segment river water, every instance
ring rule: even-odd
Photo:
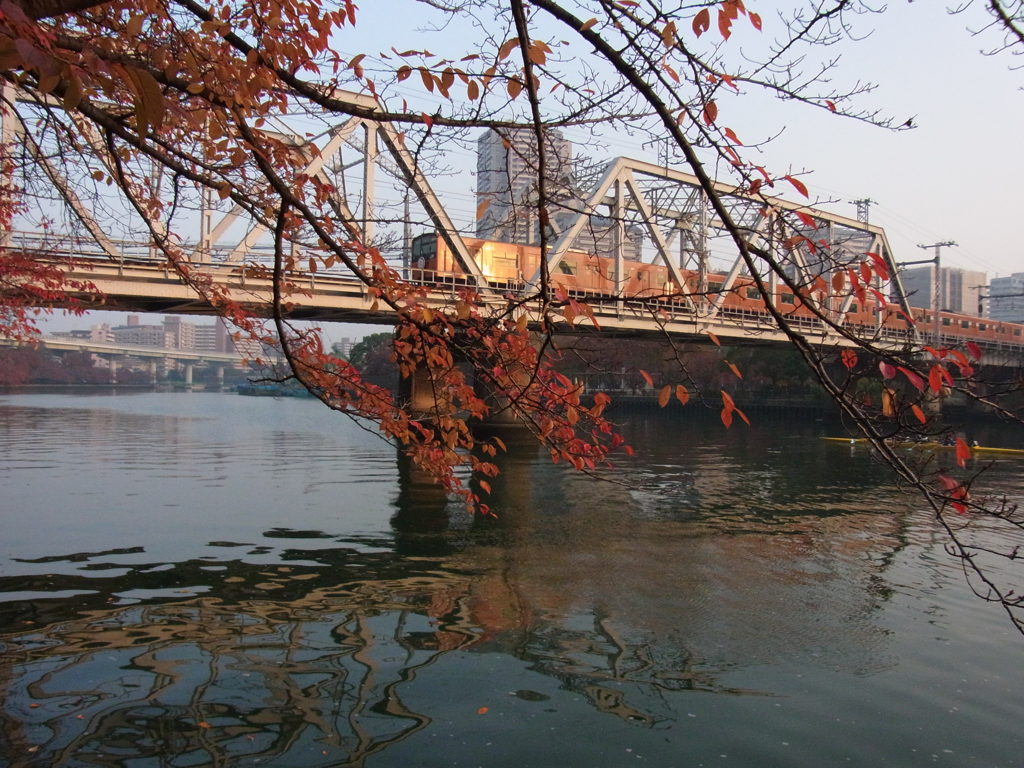
[[[600,483],[553,464],[534,447],[512,439],[491,499],[499,519],[473,519],[426,484],[387,445],[312,401],[202,393],[110,395],[0,394],[0,766],[558,766],[1024,766],[1024,642],[999,609],[972,596],[934,521],[896,487],[864,448],[820,441],[835,425],[763,415],[725,431],[712,415],[622,414],[623,429],[638,452]],[[1004,458],[990,467],[989,488],[1024,499],[1024,459]]]

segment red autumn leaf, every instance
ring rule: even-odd
[[[507,40],[500,46],[497,57],[499,61],[508,57],[514,48],[519,44],[519,37],[515,37]]]
[[[897,369],[904,374],[907,379],[914,387],[920,391],[923,391],[925,387],[925,382],[918,374],[902,366],[897,366]]]
[[[813,229],[818,229],[819,225],[810,215],[806,213],[801,211],[797,211],[796,214],[799,219],[807,226]]]
[[[733,416],[732,417],[733,410],[723,408],[720,414],[720,417],[723,424],[727,429],[731,427]]]
[[[833,101],[827,100],[826,100],[825,104],[828,109],[832,112],[836,112],[836,106]]]
[[[808,189],[800,180],[788,175],[782,177],[789,182],[802,196],[809,197]]]
[[[966,442],[963,439],[958,437],[956,440],[956,458],[957,462],[960,467],[965,467],[967,459],[971,458],[972,453],[970,448]]]
[[[688,391],[685,386],[680,384],[676,385],[675,392],[676,399],[678,400],[681,405],[686,405],[690,397]]]
[[[836,271],[831,278],[831,283],[832,291],[837,294],[841,293],[845,287],[846,277],[842,272]]]
[[[880,371],[884,379],[890,379],[894,377],[896,373],[896,369],[890,364],[884,361],[879,361],[879,367]]]
[[[676,39],[676,25],[674,21],[668,21],[661,31],[661,35],[663,43],[667,48],[671,48],[674,46]]]
[[[944,349],[937,349],[932,347],[928,345],[923,345],[922,349],[928,352],[935,358],[940,360],[945,358],[949,352]]]
[[[868,252],[867,255],[873,261],[876,274],[884,281],[888,281],[890,275],[888,265],[882,257],[877,252]]]
[[[710,16],[709,9],[703,8],[694,18],[692,24],[693,31],[697,37],[699,37],[710,28]]]
[[[478,708],[477,713],[478,715],[482,715],[487,713],[489,710],[489,708],[485,706],[481,706],[483,707]]]
[[[982,351],[980,347],[973,341],[969,341],[966,345],[967,349],[969,353],[976,361],[980,361],[982,356]]]
[[[658,398],[658,405],[663,408],[667,406],[671,396],[671,385],[666,385],[659,391]]]
[[[725,363],[730,369],[737,378],[741,379],[743,378],[742,374],[736,365],[732,363],[725,359]]]
[[[960,514],[966,513],[968,507],[961,501],[967,499],[967,490],[962,484],[950,477],[943,475],[937,475],[937,481],[949,494],[951,506]]]
[[[720,390],[722,398],[724,409],[731,411],[735,409],[734,401],[730,395],[726,392],[724,390]]]
[[[705,105],[703,111],[703,119],[706,125],[710,125],[714,123],[718,115],[718,110],[716,102],[713,100],[709,100]]]
[[[927,422],[927,418],[924,412],[918,405],[915,404],[910,407],[913,413],[919,422],[923,424]]]
[[[966,366],[970,364],[966,356],[960,351],[956,349],[951,349],[942,351],[946,352],[954,358],[956,363],[961,366]]]
[[[726,127],[723,132],[725,136],[731,141],[735,144],[742,146],[742,142],[738,138],[734,131],[730,128]]]
[[[937,393],[941,391],[943,383],[943,377],[941,373],[945,371],[944,367],[939,364],[934,364],[930,370],[929,375],[929,387],[932,391]]]
[[[735,413],[737,413],[744,422],[749,426],[750,424],[750,420],[742,410],[738,408],[734,408]]]
[[[646,383],[648,387],[653,387],[653,380],[649,373],[642,369],[638,369],[638,371]]]
[[[851,370],[855,368],[858,362],[858,357],[856,353],[853,349],[844,349],[841,353],[841,360],[843,364],[847,369]]]
[[[718,25],[721,36],[724,40],[728,40],[731,34],[731,26],[736,14],[731,14],[726,10],[720,9],[718,13]]]
[[[722,346],[717,336],[713,332],[707,331],[707,335],[710,340],[717,346]]]
[[[762,29],[762,20],[758,13],[750,12],[748,15],[749,20],[754,28],[759,31]]]

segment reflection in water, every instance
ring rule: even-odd
[[[703,706],[768,723],[818,684],[841,719],[863,710],[862,696],[903,712],[908,694],[848,683],[840,693],[828,681],[888,679],[902,669],[886,606],[911,590],[932,604],[950,569],[929,555],[905,571],[908,552],[934,551],[929,525],[908,511],[866,458],[817,448],[807,427],[729,433],[697,444],[685,422],[643,420],[630,427],[641,457],[600,484],[550,465],[531,443],[511,444],[489,499],[499,518],[471,519],[388,448],[362,442],[361,432],[326,432],[296,403],[264,404],[290,409],[286,422],[242,429],[212,409],[201,418],[104,410],[12,407],[3,402],[2,449],[29,444],[0,478],[20,504],[3,522],[55,502],[54,488],[97,492],[89,471],[109,481],[111,456],[128,435],[165,454],[127,458],[117,471],[122,486],[79,539],[63,540],[19,527],[0,566],[0,752],[12,766],[250,765],[329,766],[403,763],[444,740],[437,766],[466,761],[519,765],[527,744],[553,727],[536,720],[542,714],[566,728],[563,740],[580,760],[593,742],[592,763],[618,766],[622,743],[641,745],[654,764],[671,765],[684,748],[722,751],[707,717],[700,736],[686,729]],[[732,751],[760,755],[820,729],[817,698],[804,716],[780,722],[772,733],[729,734]],[[205,492],[176,485],[180,514],[207,524],[181,527],[135,501],[167,491],[160,478],[173,476],[203,485]],[[204,500],[219,482],[238,513],[222,523]],[[805,754],[744,764],[817,765],[830,747],[822,743]],[[462,747],[481,729],[505,744],[505,757],[489,760],[485,742]],[[831,728],[829,742],[857,750],[863,735]],[[87,430],[88,451],[59,438],[69,426]],[[555,752],[567,747],[544,740],[545,764],[565,763]],[[225,395],[217,407],[242,407]],[[83,507],[72,499],[68,520]],[[49,480],[28,490],[23,480]],[[1019,478],[1005,487],[1019,495]]]

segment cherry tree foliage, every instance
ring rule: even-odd
[[[500,438],[479,438],[471,423],[507,409],[545,445],[552,458],[591,473],[629,449],[606,413],[612,395],[588,392],[558,369],[566,331],[602,332],[588,299],[565,291],[542,258],[538,277],[496,299],[470,278],[442,305],[385,256],[404,221],[380,215],[374,234],[339,202],[332,178],[308,171],[319,150],[311,140],[352,116],[394,127],[395,143],[426,168],[482,129],[532,137],[537,186],[529,200],[542,254],[557,236],[556,218],[569,204],[549,185],[547,133],[555,129],[590,130],[595,144],[617,132],[662,145],[694,176],[749,278],[743,289],[756,292],[776,328],[905,485],[922,494],[980,596],[999,602],[1022,630],[1021,601],[1005,563],[1015,561],[1023,522],[1014,505],[982,495],[979,464],[961,436],[947,458],[914,463],[890,439],[939,432],[931,405],[953,391],[1006,419],[1020,421],[1016,381],[982,381],[983,351],[927,343],[924,335],[898,348],[842,324],[824,306],[840,294],[916,322],[877,289],[894,277],[877,253],[841,259],[815,238],[812,218],[775,197],[809,195],[799,172],[762,167],[752,149],[763,138],[744,135],[745,101],[759,95],[785,99],[794,111],[814,110],[892,130],[907,128],[869,104],[870,86],[845,70],[833,50],[885,18],[858,0],[799,0],[783,6],[738,0],[678,4],[653,0],[426,0],[415,5],[439,32],[410,48],[401,30],[386,50],[363,50],[359,7],[351,0],[327,4],[312,0],[3,0],[0,4],[0,61],[4,86],[4,173],[0,196],[0,224],[9,234],[19,219],[100,242],[112,230],[141,241],[235,328],[236,338],[285,357],[289,373],[329,407],[372,425],[473,508],[489,514],[486,497]],[[292,320],[310,275],[333,270],[358,280],[395,327],[392,353],[402,375],[429,394],[427,407],[412,407],[324,349],[318,332]],[[29,334],[32,307],[98,305],[103,299],[57,255],[20,249],[8,238],[0,247],[0,333]],[[244,302],[201,268],[210,255],[187,240],[200,209],[211,204],[232,209],[267,233],[267,258],[243,262],[240,273],[272,284],[272,296],[263,303]],[[706,405],[719,410],[724,429],[749,419],[728,390],[704,391],[687,372],[687,351],[666,332],[677,366],[674,378],[637,372],[664,407]],[[724,183],[778,221],[782,246],[769,247],[736,218],[722,191]],[[984,6],[1011,54],[1021,49],[1021,4],[992,0]],[[770,285],[781,284],[838,341],[825,347],[810,338]],[[818,265],[815,279],[797,278],[785,253],[801,249]],[[667,295],[650,297],[648,311],[657,323]],[[876,383],[889,399],[865,397],[865,381]],[[409,168],[392,169],[399,183],[412,182]],[[722,365],[738,378],[743,371],[723,354]]]

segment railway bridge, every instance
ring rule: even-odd
[[[547,272],[557,282],[597,219],[610,230],[609,248],[599,256],[607,266],[608,290],[583,296],[603,332],[641,336],[668,334],[695,340],[715,338],[730,344],[771,345],[788,341],[770,307],[814,344],[842,346],[852,344],[836,327],[893,349],[978,343],[992,362],[1019,365],[1024,358],[1024,338],[979,318],[949,317],[910,308],[899,278],[899,268],[883,228],[812,206],[752,194],[725,183],[714,183],[715,206],[696,176],[640,160],[619,157],[608,162],[587,190],[565,202],[545,257]],[[473,249],[393,124],[372,118],[378,103],[365,95],[337,91],[359,114],[312,137],[280,134],[306,157],[303,176],[322,180],[337,192],[331,207],[355,237],[368,244],[390,243],[393,266],[407,279],[422,282],[429,306],[449,306],[463,287],[471,284],[485,305],[500,307],[536,288],[543,270],[498,280],[482,249]],[[102,298],[102,308],[143,312],[211,314],[214,308],[171,269],[153,241],[117,239],[76,195],[73,186],[36,141],[24,141],[25,150],[73,212],[75,233],[3,231],[0,245],[63,268],[69,277],[94,284]],[[242,305],[265,306],[272,300],[273,282],[250,268],[268,264],[268,226],[247,216],[240,205],[197,192],[196,237],[175,233],[178,251],[188,255],[193,272],[207,278]],[[292,270],[288,278],[302,291],[288,297],[294,319],[392,324],[394,314],[380,307],[362,282],[339,266]],[[447,270],[412,270],[410,249],[413,221],[436,231],[453,260]],[[672,290],[643,294],[630,290],[626,279],[640,264],[657,271]],[[801,299],[794,300],[794,286],[822,286],[812,312],[801,311]],[[866,305],[888,306],[908,318],[916,312],[917,323],[886,323],[883,312],[866,312]],[[113,164],[99,141],[91,143],[92,162],[112,173]],[[3,131],[13,141],[31,121],[5,119]],[[626,255],[626,231],[641,236],[642,248]],[[738,231],[751,247],[746,258],[737,252],[733,238]],[[855,291],[858,269],[871,260],[876,265]],[[296,264],[305,264],[300,244],[292,244]],[[757,301],[747,300],[757,282]]]

